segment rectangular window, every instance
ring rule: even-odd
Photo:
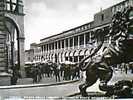
[[[51,44],[49,44],[49,50],[51,50]]]
[[[47,45],[47,52],[48,50],[48,43]]]
[[[80,45],[84,45],[84,34],[83,34],[81,35],[80,36]]]
[[[52,43],[52,50],[54,50],[54,43]]]
[[[88,44],[90,39],[90,33],[86,33],[86,44]]]
[[[102,14],[101,17],[101,21],[104,21],[104,14]]]
[[[78,46],[78,36],[75,36],[74,39],[74,46]]]
[[[68,46],[68,39],[64,40],[67,42],[65,43],[67,48]]]
[[[93,31],[89,34],[91,34],[91,40],[94,40],[95,38],[95,33]]]
[[[55,42],[55,49],[57,49],[57,42]]]
[[[43,53],[44,49],[43,46],[41,46],[41,50]]]
[[[62,40],[62,48],[64,48],[64,40]]]
[[[60,49],[61,48],[60,41],[58,41],[58,49]]]
[[[71,36],[70,41],[70,47],[74,46],[73,45],[73,38]]]

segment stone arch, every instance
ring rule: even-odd
[[[7,24],[11,23],[9,24],[13,25],[15,31],[16,29],[16,36],[17,40],[16,38],[17,42],[17,51],[18,49],[17,54],[17,60],[19,68],[24,76],[24,38],[25,40],[24,36],[24,32],[23,34],[22,29],[20,29],[21,26],[13,19],[12,18],[7,16],[6,18],[5,16],[5,24]],[[6,30],[9,31],[10,31],[10,30],[7,25],[6,26]],[[13,34],[15,34],[14,32]]]
[[[83,50],[79,50],[78,54],[80,57],[80,52]]]
[[[5,18],[5,23],[6,23],[6,30],[9,32],[10,36],[11,34],[15,34],[15,33],[11,33],[10,29],[9,29],[8,25],[10,26],[11,25],[14,27],[14,30],[16,30],[17,39],[19,37],[19,28],[18,28],[18,25],[14,21],[14,20],[8,17]],[[21,56],[19,55],[20,53],[17,54],[18,55],[18,65],[20,65],[20,60],[19,57]],[[17,48],[19,53],[19,49],[18,48],[19,47],[19,44],[17,42],[18,46]],[[8,24],[8,25],[7,24]],[[11,34],[10,33],[11,33]]]
[[[5,21],[10,21],[18,28],[19,34],[19,38],[24,38],[25,37],[24,32],[24,15],[20,16],[14,15],[10,13],[7,13],[5,16]]]

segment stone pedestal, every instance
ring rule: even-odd
[[[0,86],[7,86],[11,85],[11,74],[9,74],[5,72],[0,72]]]

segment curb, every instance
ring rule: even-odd
[[[88,93],[88,97],[106,97],[104,93],[98,92],[86,92]],[[80,92],[76,92],[78,93],[74,93],[66,96],[67,97],[72,97],[80,95],[82,97]]]
[[[72,83],[78,82],[80,80],[76,80],[72,81],[67,81],[55,83],[47,84],[37,84],[23,85],[19,85],[5,86],[0,86],[0,89],[15,89],[24,88],[28,88],[41,87],[54,86],[58,85],[62,85]]]
[[[76,92],[78,93],[74,93],[66,96],[67,97],[73,97],[74,96],[81,95],[80,92]]]

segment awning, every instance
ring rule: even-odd
[[[85,54],[85,50],[81,50],[83,51],[80,51],[80,56],[86,55]]]
[[[74,53],[77,51],[71,51],[69,56],[74,56]]]
[[[74,56],[79,56],[79,51],[75,51],[77,52],[74,52]]]
[[[94,49],[92,48],[90,48],[86,51],[85,55],[89,55],[92,54],[92,53]]]
[[[54,57],[54,53],[50,53],[52,54],[49,56],[53,58]]]
[[[70,52],[68,51],[67,51],[65,56],[68,57]]]
[[[87,50],[85,53],[85,55],[90,55],[90,50]]]
[[[65,50],[62,54],[62,57],[65,57],[66,53],[66,52]]]
[[[60,59],[62,58],[62,52],[58,53],[59,60]]]

